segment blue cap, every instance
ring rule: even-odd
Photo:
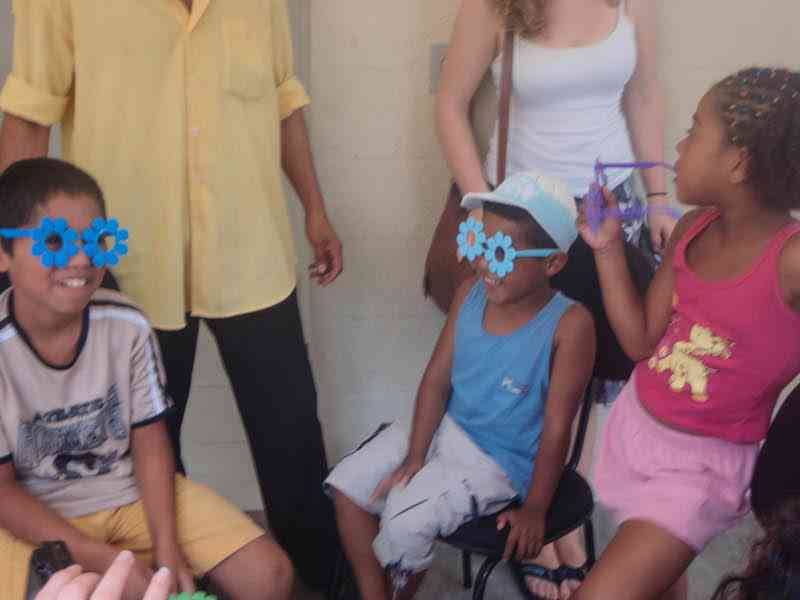
[[[560,250],[566,253],[578,236],[576,225],[577,211],[575,200],[564,183],[557,179],[531,171],[517,173],[509,177],[492,192],[471,193],[464,195],[461,206],[467,209],[479,208],[486,201],[521,208],[527,211],[531,216],[555,242]]]

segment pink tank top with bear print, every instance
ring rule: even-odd
[[[794,222],[781,229],[773,238],[748,272],[736,278],[718,281],[705,281],[692,272],[686,263],[686,249],[689,243],[720,215],[717,210],[709,210],[695,221],[676,247],[673,264],[675,273],[675,295],[673,299],[673,313],[667,330],[651,359],[642,361],[635,367],[635,380],[640,401],[654,417],[681,430],[740,443],[753,443],[765,438],[773,408],[781,391],[800,371],[800,315],[785,303],[780,284],[778,267],[782,249],[790,237],[800,232],[800,223]]]

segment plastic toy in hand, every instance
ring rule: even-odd
[[[681,216],[680,211],[674,207],[668,206],[646,207],[636,202],[632,206],[622,209],[618,208],[612,209],[606,206],[603,189],[607,184],[606,169],[625,169],[629,168],[646,169],[660,167],[675,171],[674,167],[668,163],[658,162],[604,163],[597,161],[594,168],[595,178],[583,200],[583,205],[585,209],[586,219],[592,230],[596,232],[606,218],[616,218],[624,222],[628,222],[642,219],[648,211],[660,210],[665,211],[676,218]]]
[[[487,238],[484,232],[483,223],[472,216],[460,224],[457,237],[458,253],[459,257],[465,257],[471,262],[482,256],[487,263],[490,272],[499,278],[503,278],[513,271],[515,259],[529,257],[544,258],[560,251],[557,249],[532,249],[518,250],[514,247],[511,237],[498,230],[492,237]]]
[[[217,600],[216,596],[207,594],[201,591],[198,591],[193,594],[189,594],[188,592],[183,592],[179,594],[173,594],[169,596],[169,600]]]
[[[33,239],[32,252],[34,256],[39,256],[43,265],[49,268],[65,268],[71,258],[79,252],[78,241],[81,241],[83,251],[91,260],[95,267],[112,267],[118,264],[120,257],[128,253],[128,230],[119,228],[117,219],[95,218],[91,226],[79,234],[67,224],[66,219],[45,217],[38,228],[0,229],[0,236],[13,239],[29,237]],[[109,246],[113,238],[113,245]]]

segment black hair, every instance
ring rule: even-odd
[[[764,535],[751,548],[748,565],[743,573],[726,577],[713,596],[713,600],[796,600],[800,591],[800,497],[786,498],[764,521]]]
[[[525,241],[529,246],[529,248],[548,248],[559,249],[556,243],[550,236],[541,226],[526,210],[518,207],[492,202],[483,202],[483,208],[489,212],[518,224],[522,225]]]
[[[755,465],[751,487],[751,502],[753,511],[764,530],[763,536],[752,546],[748,564],[743,573],[726,577],[715,593],[713,600],[795,600],[800,597],[800,464],[790,458],[796,454],[797,443],[796,424],[800,418],[800,388],[796,388],[787,398],[772,423]]]
[[[18,228],[29,224],[37,208],[45,205],[54,194],[61,193],[72,195],[85,195],[95,200],[103,218],[106,214],[105,201],[101,188],[93,177],[81,169],[65,161],[49,158],[35,158],[22,160],[12,164],[0,174],[0,228]],[[2,237],[0,243],[7,254],[13,254],[13,240]]]
[[[784,210],[800,208],[800,72],[776,68],[759,68],[753,67],[738,72],[717,83],[711,90],[717,102],[717,109],[727,130],[728,141],[732,144],[746,149],[749,155],[749,180],[753,187],[761,194],[768,205]]]

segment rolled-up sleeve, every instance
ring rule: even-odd
[[[295,75],[294,68],[292,44],[287,7],[285,0],[271,0],[272,8],[272,33],[274,76],[275,84],[278,94],[280,118],[284,119],[297,110],[309,104],[310,99],[302,85]]]
[[[69,4],[69,0],[13,0],[12,9],[14,17],[14,43],[12,72],[7,78],[0,94],[0,110],[42,125],[53,125],[61,120],[67,107],[72,89],[74,72],[74,51]]]

